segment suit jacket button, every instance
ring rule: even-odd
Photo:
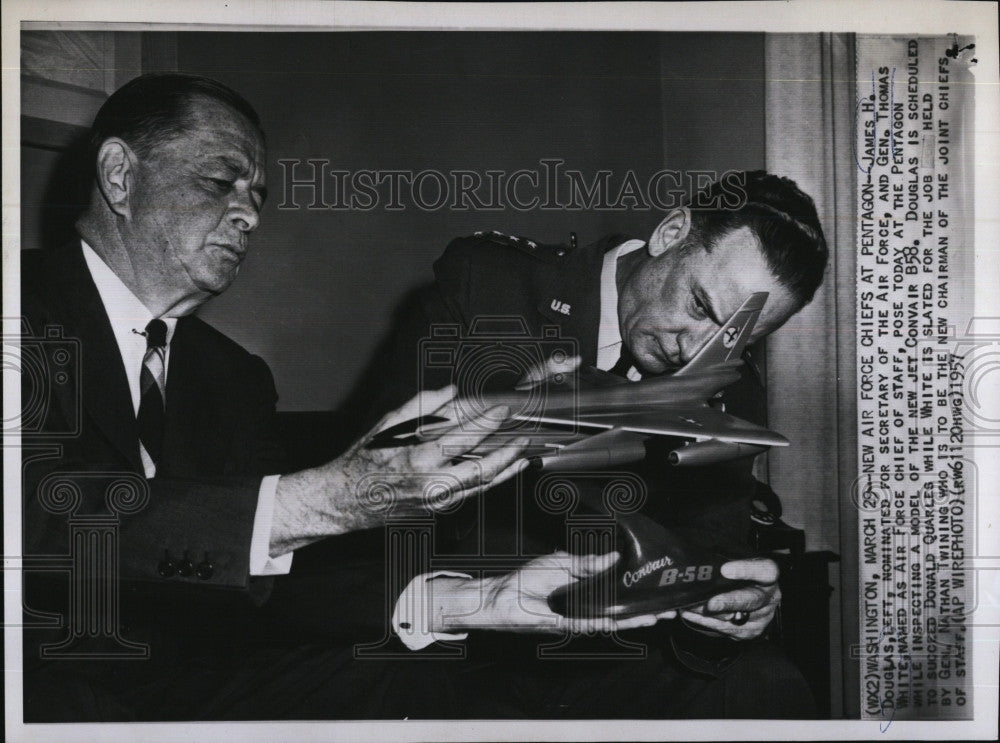
[[[168,551],[167,551],[163,560],[158,564],[157,571],[159,575],[165,578],[169,578],[176,574],[177,568],[175,564],[171,559]]]
[[[208,580],[214,575],[214,565],[207,561],[203,561],[197,567],[197,577],[201,580]]]
[[[177,570],[178,574],[184,577],[190,577],[194,572],[194,566],[185,552],[184,558],[178,563]]]

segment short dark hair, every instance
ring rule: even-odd
[[[114,92],[100,108],[91,127],[88,145],[89,161],[92,165],[103,142],[112,137],[122,138],[139,156],[146,156],[156,146],[182,133],[192,125],[194,101],[199,98],[206,98],[228,106],[246,118],[264,139],[264,134],[258,114],[242,96],[227,86],[209,78],[179,73],[157,73],[139,76]]]
[[[721,205],[733,200],[733,193],[745,194],[736,208],[691,208],[692,220],[689,244],[702,244],[709,252],[719,239],[733,230],[748,226],[759,241],[769,268],[780,284],[788,289],[799,300],[799,308],[810,302],[822,281],[828,259],[828,248],[813,200],[790,179],[759,171],[731,172],[701,191],[694,199],[694,204]]]

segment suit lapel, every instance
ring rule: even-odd
[[[81,247],[60,251],[58,260],[52,260],[53,282],[58,293],[56,300],[64,304],[69,328],[67,334],[80,339],[82,400],[84,410],[113,445],[127,460],[136,471],[143,471],[138,449],[138,431],[122,358],[101,299],[84,260]]]

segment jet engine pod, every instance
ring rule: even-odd
[[[693,442],[672,451],[668,456],[669,463],[676,466],[696,466],[712,464],[746,456],[752,456],[766,451],[767,447],[744,443],[722,441],[712,439],[703,441]]]

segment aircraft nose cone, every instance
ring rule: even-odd
[[[694,545],[673,530],[639,513],[620,515],[618,520],[622,557],[614,567],[602,574],[557,589],[547,598],[550,608],[561,615],[579,618],[595,618],[610,617],[622,619],[643,614],[652,614],[703,603],[713,596],[752,583],[725,579],[719,570],[726,559]]]

